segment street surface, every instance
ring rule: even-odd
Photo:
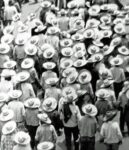
[[[40,3],[34,4],[33,5],[33,1],[31,1],[28,3],[23,5],[22,10],[22,20],[23,22],[26,21],[26,17],[32,12],[36,12],[37,16],[39,15],[39,11],[41,10],[40,5]],[[56,150],[66,150],[65,143],[65,138],[63,134],[62,136],[58,137],[57,147]],[[119,150],[129,150],[129,137],[124,137],[123,144],[121,145]],[[98,141],[99,136],[98,135],[97,133],[96,140],[97,138],[96,145],[96,149],[94,150],[106,150],[104,144],[100,144]],[[127,5],[128,4],[129,6],[129,0],[121,0],[123,4]],[[119,114],[116,118],[117,121],[119,116]]]

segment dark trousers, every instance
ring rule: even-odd
[[[119,148],[119,144],[118,143],[114,143],[112,144],[106,144],[106,150],[118,150]]]
[[[128,133],[129,136],[129,122],[126,122]]]
[[[72,134],[74,139],[74,144],[75,150],[79,150],[79,142],[77,142],[78,137],[79,133],[78,127],[64,127],[64,135],[65,133],[66,144],[67,150],[71,150],[72,148]]]
[[[122,132],[124,131],[125,119],[125,114],[123,108],[121,108],[120,113],[120,128]]]
[[[32,148],[36,147],[35,146],[35,139],[36,131],[38,126],[32,126],[26,125],[26,127],[31,138],[31,143],[30,143]]]
[[[117,100],[119,94],[122,89],[123,85],[123,82],[119,82],[121,83],[114,83],[114,89],[116,97]]]
[[[81,147],[80,150],[95,150],[95,137],[81,137],[80,139],[80,143]]]

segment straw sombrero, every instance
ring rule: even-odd
[[[32,36],[29,41],[30,44],[32,44],[36,45],[39,41],[39,37],[37,36]]]
[[[107,90],[103,88],[98,90],[97,90],[95,94],[97,98],[104,99],[105,101],[108,96],[109,98],[109,94],[108,90]]]
[[[97,110],[96,106],[92,104],[87,104],[83,106],[82,109],[83,113],[88,115],[92,117],[96,116],[98,111]]]
[[[98,5],[93,5],[89,8],[88,12],[90,16],[97,16],[99,14],[100,10],[100,6]]]
[[[103,119],[104,122],[111,120],[117,115],[117,111],[111,110],[109,111],[107,111],[105,117]]]
[[[74,41],[82,41],[84,38],[82,34],[78,33],[77,33],[73,35],[72,35],[71,39]]]
[[[7,69],[11,69],[15,67],[16,65],[16,61],[12,60],[8,60],[10,61],[6,61],[3,65],[3,67]]]
[[[114,48],[115,47],[111,46],[106,45],[102,48],[102,52],[104,56],[108,55],[113,52]]]
[[[83,59],[77,59],[76,61],[75,59],[73,66],[77,68],[85,66],[87,64],[87,60]]]
[[[112,30],[103,30],[102,33],[103,38],[107,38],[111,37],[112,33]]]
[[[3,31],[4,35],[8,34],[12,34],[14,30],[14,26],[13,25],[9,25],[7,26],[3,29]]]
[[[122,38],[119,36],[117,36],[113,38],[110,44],[110,46],[115,46],[119,45],[122,41]]]
[[[34,31],[37,33],[43,31],[47,28],[45,25],[38,25]]]
[[[2,129],[2,133],[5,135],[11,134],[14,130],[15,132],[15,130],[17,126],[15,121],[10,121],[6,123],[5,123]]]
[[[67,7],[70,9],[76,8],[77,6],[76,2],[74,1],[70,1],[69,3],[68,1]]]
[[[48,69],[46,70],[51,70],[55,68],[56,66],[57,65],[53,62],[46,61],[48,62],[43,63],[43,68]]]
[[[36,14],[34,13],[30,13],[27,18],[29,22],[30,21],[31,21],[36,18]]]
[[[41,2],[41,7],[44,8],[50,8],[51,6],[51,2],[46,0]]]
[[[120,34],[125,34],[125,28],[124,24],[120,23],[116,25],[115,24],[114,30],[116,33],[122,35]]]
[[[24,103],[25,107],[33,109],[35,108],[39,108],[41,103],[39,99],[37,98],[31,98],[27,99]]]
[[[118,48],[118,52],[121,54],[126,56],[129,55],[129,50],[126,46],[122,46]]]
[[[113,66],[118,66],[122,65],[123,61],[123,59],[119,57],[115,56],[117,57],[113,57],[110,61],[110,64]]]
[[[2,44],[4,43],[0,44],[0,54],[7,54],[10,50],[10,49],[9,45],[5,44],[6,43]]]
[[[54,148],[54,144],[52,142],[44,141],[46,142],[42,142],[37,145],[37,150],[52,150]]]
[[[32,44],[28,44],[25,48],[25,52],[27,55],[34,56],[37,52],[38,51],[36,46]]]
[[[16,77],[18,82],[23,82],[29,79],[30,75],[30,73],[26,71],[21,71],[23,72],[19,72],[16,76],[18,77]]]
[[[11,120],[14,116],[14,112],[10,109],[6,109],[2,110],[2,111],[0,115],[0,121],[5,122]]]
[[[124,23],[124,19],[122,18],[116,17],[118,18],[114,19],[113,24],[118,25],[116,24],[122,23],[123,24]]]
[[[43,101],[42,105],[42,109],[46,112],[50,112],[54,111],[57,107],[57,100],[55,98],[51,97],[48,98],[47,98]]]
[[[94,38],[95,34],[94,30],[91,28],[92,29],[88,28],[86,31],[85,29],[84,36],[86,39],[93,38]]]
[[[45,83],[48,85],[53,85],[58,84],[56,83],[60,80],[59,79],[58,77],[51,77],[47,79],[46,78]]]
[[[104,57],[102,53],[95,53],[97,54],[93,54],[88,60],[88,61],[93,63],[98,62],[100,62]]]
[[[100,18],[100,20],[102,24],[106,24],[106,25],[111,23],[111,15],[109,14],[104,14],[106,15],[102,15]]]
[[[33,67],[34,67],[34,60],[31,58],[26,58],[22,61],[21,66],[21,68],[24,69],[29,69]]]
[[[23,24],[19,26],[18,31],[20,33],[26,32],[28,30],[28,26]]]
[[[22,91],[20,90],[13,90],[9,92],[9,97],[12,99],[17,99],[21,97],[22,93]]]
[[[17,36],[15,40],[15,43],[18,45],[24,45],[26,43],[26,39],[22,36]]]
[[[62,48],[61,50],[61,54],[66,57],[69,57],[73,55],[73,49],[70,47],[65,47],[67,48]]]
[[[64,40],[63,38],[60,42],[60,46],[63,47],[70,47],[74,44],[73,43],[72,39],[66,38]]]
[[[100,52],[100,48],[97,46],[92,44],[92,45],[89,46],[87,50],[90,55],[92,55]]]
[[[74,55],[77,59],[82,58],[85,56],[86,52],[86,50],[82,50],[75,52]]]
[[[60,32],[60,29],[58,27],[52,26],[53,27],[49,27],[47,30],[47,33],[51,35],[55,34]]]
[[[66,81],[68,84],[72,84],[73,83],[77,80],[78,76],[78,72],[76,70],[74,73],[68,76],[67,75]]]
[[[67,68],[72,67],[73,63],[73,61],[72,60],[67,58],[68,59],[62,59],[60,62],[60,66],[62,69],[66,69]]]
[[[0,93],[0,102],[6,102],[8,99],[8,95],[5,93]]]
[[[10,34],[6,34],[2,36],[1,39],[1,43],[10,44],[13,42],[14,38],[14,36]]]
[[[50,48],[46,49],[43,53],[43,57],[47,59],[49,59],[53,57],[55,55],[56,51],[55,52],[54,48]]]
[[[39,120],[47,124],[51,124],[51,121],[46,113],[42,113],[44,114],[39,114],[36,116],[40,119]]]
[[[73,24],[73,28],[78,30],[84,28],[85,24],[84,20],[80,19],[77,19]]]
[[[86,29],[91,28],[89,29],[97,27],[100,25],[100,21],[94,18],[90,18],[92,19],[88,19],[86,25]]]
[[[88,70],[84,69],[79,72],[78,81],[80,84],[86,84],[90,82],[92,78],[91,74]]]
[[[106,79],[103,81],[103,85],[102,83],[101,88],[105,88],[113,84],[114,82],[114,80],[112,79]]]
[[[29,134],[25,132],[21,131],[20,131],[18,132],[17,132],[14,138],[14,140],[17,144],[21,145],[25,145],[29,144],[31,139],[30,138]]]
[[[15,22],[19,21],[21,17],[21,14],[19,13],[17,13],[13,15],[12,20]]]
[[[76,73],[76,68],[72,67],[68,67],[70,68],[65,68],[67,69],[63,70],[62,75],[63,77],[67,77],[74,73],[75,71]]]

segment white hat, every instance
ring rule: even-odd
[[[73,41],[70,39],[64,38],[66,39],[62,39],[60,42],[61,47],[71,47],[73,45]]]
[[[2,129],[2,133],[5,135],[11,134],[16,128],[17,126],[16,127],[16,122],[14,121],[10,121],[6,123],[5,123]]]
[[[0,102],[6,102],[8,99],[8,95],[5,93],[0,93]]]
[[[67,7],[70,9],[76,8],[77,6],[76,2],[74,1],[70,1],[69,3],[68,1]]]
[[[25,107],[33,109],[34,108],[39,108],[41,103],[39,99],[37,98],[31,98],[27,99],[24,103]]]
[[[12,18],[14,22],[16,22],[20,20],[21,14],[19,13],[15,13],[17,14],[14,14]]]
[[[7,61],[3,64],[4,68],[9,69],[11,69],[16,66],[16,61],[12,60],[8,60],[10,61]]]
[[[45,99],[42,104],[42,109],[46,112],[51,112],[55,110],[57,106],[57,100],[56,99],[52,97],[49,97]]]
[[[14,36],[10,34],[6,34],[2,36],[1,39],[1,43],[9,44],[13,42],[14,38]]]
[[[15,71],[11,69],[12,70],[8,69],[3,69],[1,75],[3,77],[10,77],[15,75],[17,73]]]
[[[69,84],[71,84],[75,82],[78,77],[78,72],[76,71],[74,72],[72,73],[74,74],[72,74],[68,76],[67,75],[66,82]]]
[[[3,30],[4,35],[8,34],[12,34],[13,30],[14,30],[14,26],[13,25],[10,25],[6,26]]]
[[[67,77],[71,75],[72,73],[73,75],[75,71],[76,73],[76,68],[72,67],[68,67],[70,68],[65,68],[67,69],[63,70],[62,75],[63,77]]]
[[[29,41],[30,44],[34,44],[35,46],[39,41],[39,37],[35,35],[36,36],[32,36]]]
[[[105,45],[98,39],[97,39],[93,41],[93,44],[100,47],[103,47]]]
[[[95,34],[94,30],[92,28],[90,29],[89,27],[88,29],[84,31],[84,36],[86,39],[93,38],[94,38]]]
[[[84,69],[80,71],[79,74],[78,78],[78,82],[82,84],[86,84],[90,82],[92,78],[91,74],[88,70]]]
[[[28,30],[28,26],[27,26],[24,24],[23,24],[19,26],[18,31],[20,33],[26,32]]]
[[[119,53],[126,56],[129,55],[129,49],[125,46],[124,45],[120,47],[119,46],[118,51]]]
[[[114,19],[113,24],[115,24],[115,25],[120,23],[124,23],[124,19],[122,18],[116,17],[118,18]]]
[[[54,69],[56,67],[56,63],[47,61],[48,62],[43,63],[43,68],[47,69],[48,70]]]
[[[71,39],[74,41],[82,41],[84,37],[83,36],[83,35],[79,33],[75,33],[77,34],[72,35]]]
[[[95,94],[98,98],[106,100],[107,96],[108,98],[110,94],[109,93],[107,89],[102,88],[102,89],[97,90]]]
[[[108,55],[113,52],[114,48],[115,47],[111,46],[105,45],[102,49],[102,51],[104,56]]]
[[[16,77],[18,82],[23,82],[29,79],[30,75],[30,73],[26,71],[21,71],[23,72],[19,72],[17,75],[17,77]]]
[[[21,36],[17,36],[15,40],[15,43],[18,45],[23,45],[27,42],[26,41],[25,37]]]
[[[73,66],[78,67],[76,68],[82,67],[86,65],[88,61],[84,59],[77,59],[77,61],[76,59],[73,65]]]
[[[21,66],[21,68],[24,69],[29,69],[33,67],[34,67],[34,60],[31,58],[26,58],[22,61]]]
[[[36,116],[40,119],[39,120],[47,124],[51,124],[51,121],[46,113],[42,113],[44,114],[39,114]]]
[[[88,60],[88,61],[93,63],[101,61],[104,57],[102,53],[95,53],[97,54],[93,54]]]
[[[40,32],[45,30],[47,27],[44,25],[38,25],[34,31],[36,32]]]
[[[44,58],[49,59],[53,57],[55,53],[56,52],[54,48],[49,48],[47,49],[46,49],[43,53]]]
[[[37,145],[37,150],[52,150],[54,146],[55,145],[51,142],[45,141],[46,142],[42,142]]]
[[[90,55],[92,55],[96,53],[99,53],[100,51],[100,47],[97,46],[92,44],[92,45],[89,46],[87,50]]]
[[[112,30],[103,30],[102,32],[101,30],[103,37],[103,38],[107,38],[111,37],[112,33]]]
[[[97,115],[97,111],[98,113],[96,106],[92,104],[87,104],[82,107],[82,111],[86,114],[93,117]]]
[[[107,24],[106,25],[111,23],[111,15],[109,14],[104,14],[106,15],[102,15],[100,19],[100,20],[103,24]]]
[[[10,50],[10,49],[9,45],[8,45],[4,43],[5,44],[0,44],[0,54],[7,54]]]
[[[68,59],[62,59],[60,62],[60,66],[62,69],[66,69],[67,68],[72,67],[73,63],[73,61],[72,60],[67,58]]]
[[[20,131],[16,133],[14,140],[17,144],[21,145],[25,145],[29,144],[31,139],[30,138],[29,134],[22,131]]]
[[[110,64],[114,66],[118,66],[122,65],[123,61],[124,60],[120,57],[116,56],[117,57],[112,57],[114,58],[110,59]]]
[[[73,55],[73,49],[70,47],[65,47],[67,48],[62,48],[61,50],[61,54],[66,57],[69,57]]]
[[[17,99],[21,97],[22,93],[22,91],[20,90],[13,90],[9,92],[9,97],[13,99]]]
[[[41,7],[46,8],[50,8],[51,6],[51,2],[47,0],[46,0],[42,2],[41,3]]]
[[[36,54],[37,52],[37,47],[35,45],[31,44],[27,44],[27,46],[25,48],[25,53],[28,55],[32,56]]]
[[[51,35],[55,34],[60,32],[60,29],[58,27],[52,26],[53,27],[49,27],[47,30],[47,33]]]
[[[48,85],[55,85],[59,80],[59,78],[55,77],[51,77],[47,79],[46,78],[45,83]]]
[[[122,40],[123,39],[119,36],[117,36],[113,38],[110,44],[110,46],[116,46],[120,44]]]
[[[78,30],[84,28],[85,24],[84,20],[82,19],[78,19],[74,21],[76,22],[73,23],[73,28]]]
[[[3,122],[11,120],[14,116],[14,112],[10,109],[6,109],[2,110],[2,111],[0,115],[0,121],[4,121]]]
[[[31,21],[36,18],[36,14],[34,13],[30,13],[27,18],[30,22]]]
[[[114,30],[116,33],[122,35],[120,34],[125,34],[125,28],[124,24],[120,23],[116,25],[115,24]]]
[[[109,5],[107,4],[103,4],[100,6],[101,10],[107,11],[109,9]]]
[[[100,25],[100,21],[94,18],[87,20],[86,27],[86,29],[90,28],[94,28],[99,26]]]
[[[90,16],[98,16],[98,15],[100,11],[100,6],[98,5],[93,5],[89,8],[88,12]]]

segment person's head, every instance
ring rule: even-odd
[[[13,6],[14,4],[15,3],[11,0],[9,0],[9,4],[8,2],[9,6]]]

